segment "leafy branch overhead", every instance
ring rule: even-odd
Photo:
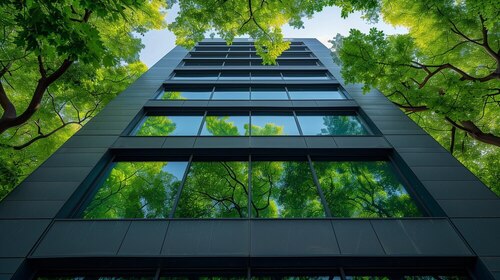
[[[249,36],[255,39],[257,54],[261,56],[265,64],[274,64],[277,57],[284,51],[289,48],[289,42],[284,39],[281,27],[286,24],[296,28],[303,28],[302,18],[311,16],[316,12],[321,11],[324,7],[336,5],[342,8],[342,15],[345,17],[356,9],[363,9],[372,13],[379,8],[376,0],[365,1],[355,0],[350,1],[342,0],[247,0],[180,0],[178,1],[169,1],[170,5],[178,2],[180,7],[179,14],[173,23],[169,25],[169,29],[176,35],[176,44],[191,49],[196,43],[206,37],[206,34],[211,32],[215,33],[229,44],[238,36]]]

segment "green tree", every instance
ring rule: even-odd
[[[378,8],[378,4],[376,0],[365,1],[361,0],[282,0],[278,1],[262,0],[249,0],[245,1],[237,0],[169,0],[169,4],[179,3],[180,11],[178,16],[173,23],[169,25],[169,29],[176,35],[176,44],[191,48],[199,41],[206,37],[206,32],[214,32],[230,44],[236,36],[247,35],[254,39],[257,52],[263,59],[264,64],[274,64],[277,57],[288,48],[290,43],[284,39],[281,28],[284,24],[288,24],[295,28],[303,28],[302,18],[311,16],[316,12],[320,11],[326,6],[336,5],[342,7],[342,13],[344,17],[355,10],[364,10],[369,17],[374,17]]]
[[[408,28],[408,34],[388,36],[376,29],[371,29],[367,35],[357,30],[351,30],[349,36],[344,38],[336,38],[334,57],[339,57],[343,64],[342,73],[347,83],[365,83],[364,89],[367,93],[372,87],[377,88],[443,145],[496,192],[500,194],[498,163],[500,156],[500,128],[498,124],[500,120],[499,110],[500,102],[500,26],[498,5],[490,1],[432,1],[387,1],[380,1],[381,16],[390,23]]]

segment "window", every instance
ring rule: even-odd
[[[257,156],[233,158],[224,154],[224,160],[220,157],[213,160],[206,157],[199,158],[195,157],[192,161],[116,162],[104,176],[105,178],[81,211],[81,217],[85,219],[158,218],[316,218],[326,217],[357,218],[417,217],[422,214],[389,162],[381,160],[365,161],[332,160],[327,158],[309,160],[307,156],[297,156],[293,158],[279,158],[268,155],[263,158]]]
[[[288,91],[292,100],[307,100],[307,99],[311,100],[334,99],[345,99],[344,95],[340,93],[339,89],[324,89],[320,88],[316,89],[312,88],[306,88],[288,87]]]
[[[250,56],[250,54],[245,52],[230,52],[227,57],[230,58],[249,58]]]
[[[367,130],[356,115],[340,114],[324,113],[322,116],[320,112],[315,112],[313,113],[301,113],[297,115],[298,119],[303,135],[365,135],[369,134]]]
[[[203,118],[200,114],[200,116],[146,116],[143,123],[139,127],[135,133],[136,136],[196,136],[200,127]]]
[[[280,72],[253,72],[251,73],[252,77],[252,80],[282,80],[282,78]]]
[[[220,113],[208,111],[201,135],[206,136],[291,136],[297,135],[310,136],[351,135],[368,135],[372,134],[355,112],[338,112],[334,111],[324,112],[299,111],[295,113],[291,111],[243,111]],[[143,120],[132,134],[138,136],[197,136],[205,112],[201,111],[193,115],[161,115],[157,112],[145,116]],[[244,88],[221,88],[213,93],[213,100],[248,100],[250,93]],[[276,88],[265,89],[260,88],[264,91],[252,91],[252,100],[260,95],[263,98],[277,99],[279,94],[287,95]],[[248,131],[249,125],[249,113],[251,124],[250,132]],[[225,130],[227,134],[221,133]]]
[[[202,136],[249,136],[249,121],[250,119],[248,115],[244,116],[232,115],[210,115],[206,116],[203,128],[201,132]]]
[[[256,87],[252,87],[251,92],[251,99],[254,100],[288,100],[288,96],[284,88],[274,88]]]
[[[249,100],[250,94],[249,88],[248,87],[234,88],[229,88],[217,87],[214,92],[212,99],[215,100]]]
[[[395,174],[389,163],[384,161],[314,161],[314,165],[320,186],[323,191],[325,199],[333,217],[352,217],[357,218],[370,217],[417,217],[422,215],[401,182]]]
[[[290,161],[284,162],[274,161],[272,162],[264,161],[262,162],[252,162],[252,216],[256,218],[286,218],[325,217],[325,212],[316,186],[313,181],[311,171],[308,162]]]
[[[222,161],[218,162],[192,162],[174,217],[181,218],[244,218],[248,217],[248,162],[227,162]]]
[[[250,66],[250,62],[249,61],[241,60],[226,60],[224,64],[225,67],[235,67],[246,66],[246,67]]]
[[[209,100],[212,92],[212,88],[190,89],[182,90],[184,89],[175,89],[169,88],[171,89],[166,89],[159,97],[159,99],[168,100]]]
[[[195,80],[216,80],[219,74],[218,72],[210,72],[207,71],[203,72],[175,72],[175,75],[170,79],[175,80],[188,80],[186,81]]]
[[[215,53],[207,52],[191,52],[190,55],[190,57],[204,58],[225,58],[227,54],[228,53],[222,52],[213,52]]]
[[[318,66],[318,62],[315,60],[278,60],[279,67],[280,66]]]
[[[327,72],[283,72],[283,79],[286,80],[328,80],[331,78],[325,73]]]
[[[249,72],[242,72],[233,71],[229,72],[222,72],[219,78],[219,80],[249,80],[250,78]]]
[[[296,135],[300,135],[293,115],[284,113],[278,113],[252,112],[251,123],[251,136],[275,136]]]
[[[114,166],[99,189],[83,212],[82,218],[87,219],[109,219],[132,218],[169,218],[172,210],[176,195],[188,162],[118,162]]]
[[[222,66],[222,61],[204,60],[200,60],[198,61],[194,60],[192,61],[188,61],[184,62],[184,66],[211,66],[213,67],[218,66]]]

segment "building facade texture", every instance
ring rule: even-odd
[[[344,85],[339,66],[333,63],[329,49],[315,39],[291,39],[291,48],[278,58],[277,65],[262,65],[251,40],[238,39],[229,46],[221,40],[207,38],[191,50],[176,47],[133,84],[110,103],[0,203],[0,279],[186,279],[190,278],[243,279],[247,278],[362,279],[500,279],[500,200],[469,171],[376,89],[364,95],[360,85]]]

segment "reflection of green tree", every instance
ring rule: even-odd
[[[175,214],[176,217],[200,218],[218,218],[247,217],[248,201],[248,162],[193,162],[187,177]]]
[[[170,173],[163,170],[166,165],[172,163],[158,162],[118,162],[83,213],[83,218],[89,219],[104,218],[168,218],[171,210],[173,202],[180,184],[180,180]]]
[[[367,134],[365,129],[358,119],[354,116],[338,116],[331,115],[323,117],[323,122],[326,128],[321,129],[321,134],[326,135],[362,135]]]
[[[210,134],[214,136],[239,136],[243,135],[234,124],[235,123],[231,121],[229,116],[207,116],[205,125]],[[244,135],[247,136],[249,135],[248,130],[248,124],[245,124],[244,127],[245,130]]]
[[[265,127],[254,125],[251,126],[251,135],[254,136],[264,136],[269,135],[267,136],[278,135],[284,135],[284,126],[279,126],[273,123],[267,123],[263,126]]]
[[[315,162],[314,166],[322,189],[333,216],[340,217],[408,217],[421,216],[416,206],[409,195],[394,174],[389,165],[385,162],[380,161],[378,162]]]
[[[260,217],[273,218],[282,217],[286,218],[311,217],[323,217],[325,213],[315,185],[312,179],[312,175],[309,166],[307,162],[252,162],[252,211],[254,217]]]
[[[165,136],[171,134],[176,128],[176,124],[171,119],[166,116],[147,116],[146,119],[139,129],[136,134],[138,136]]]
[[[167,91],[163,94],[162,99],[165,100],[185,100],[188,99],[182,96],[182,92],[178,91]]]

